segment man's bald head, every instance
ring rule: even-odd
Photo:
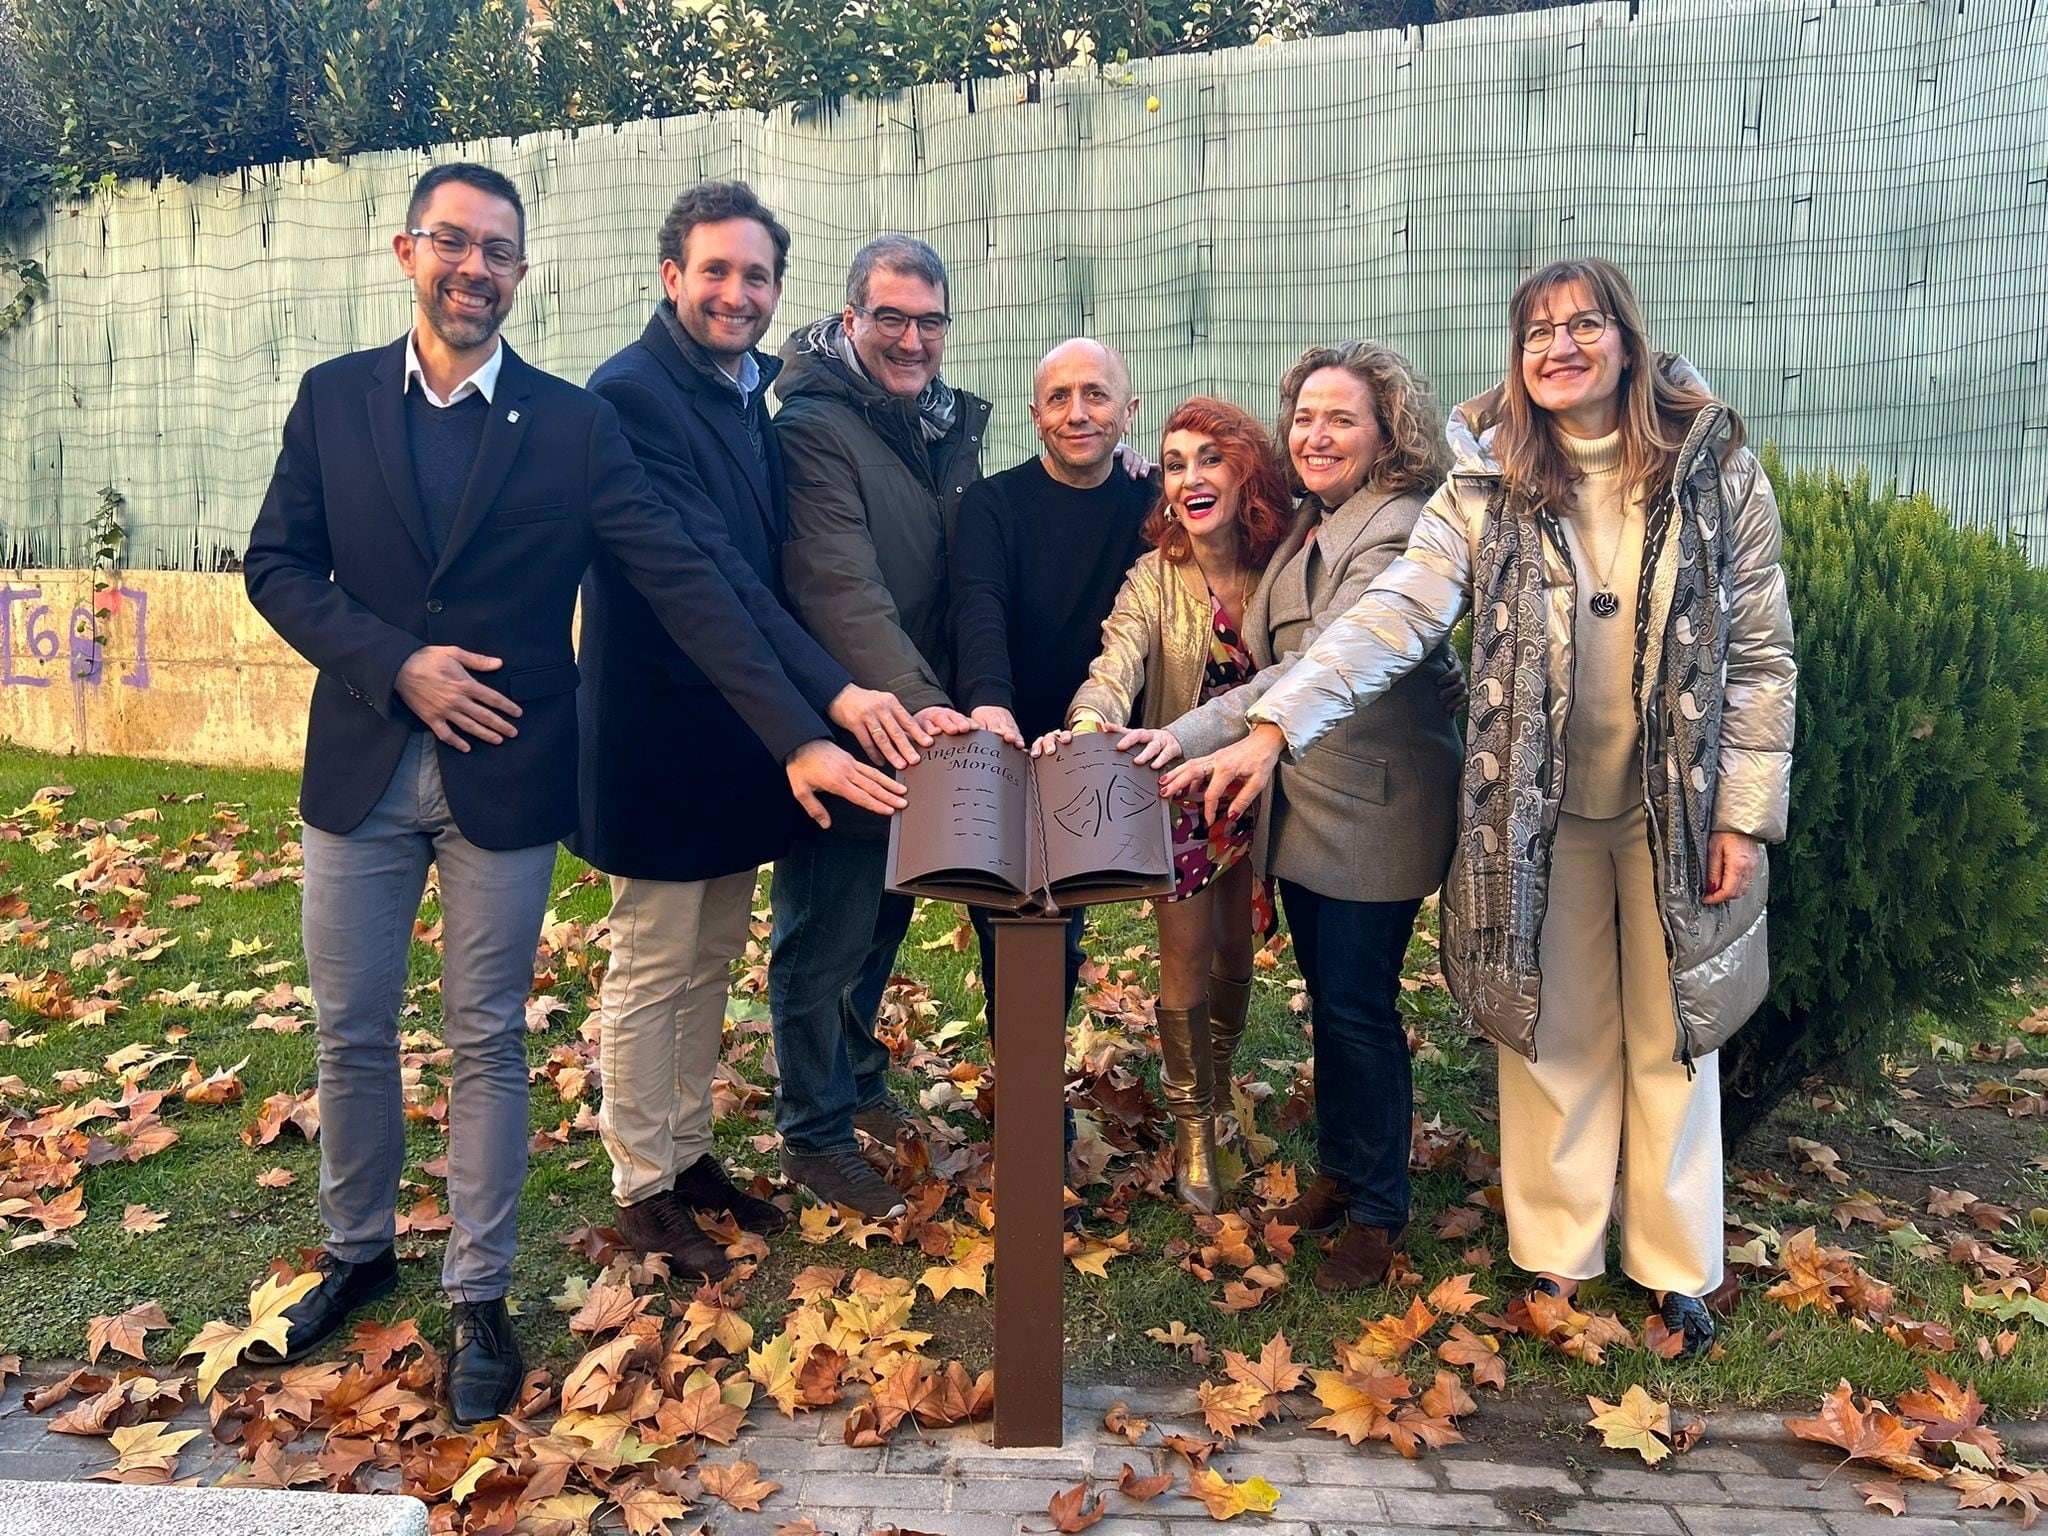
[[[1085,368],[1112,385],[1112,392],[1118,399],[1128,399],[1130,395],[1130,378],[1127,364],[1116,350],[1093,338],[1075,337],[1059,343],[1040,360],[1034,374],[1034,399],[1042,403],[1048,373],[1069,371],[1074,365]]]
[[[1031,414],[1042,444],[1047,472],[1065,483],[1087,489],[1100,484],[1108,475],[1117,445],[1132,423],[1137,402],[1132,395],[1128,368],[1117,351],[1092,338],[1080,337],[1061,342],[1045,355],[1036,368]]]

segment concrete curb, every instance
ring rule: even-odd
[[[0,1536],[45,1536],[60,1529],[68,1536],[130,1536],[133,1532],[175,1530],[179,1536],[428,1536],[427,1508],[418,1499],[397,1495],[360,1495],[100,1483],[0,1481]]]

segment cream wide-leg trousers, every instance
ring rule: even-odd
[[[613,945],[600,996],[600,1137],[613,1166],[613,1196],[621,1204],[637,1203],[669,1189],[677,1174],[713,1149],[712,1080],[721,1055],[730,966],[744,951],[757,872],[748,870],[704,881],[678,882],[613,877],[609,926]]]
[[[1722,1154],[1717,1054],[1696,1057],[1693,1077],[1679,1060],[1669,969],[1644,811],[1639,807],[1619,817],[1595,820],[1560,813],[1552,857],[1547,914],[1539,942],[1542,971],[1535,1063],[1508,1049],[1498,1051],[1502,1186],[1512,1260],[1524,1270],[1583,1280],[1604,1272],[1608,1225],[1618,1206],[1622,1270],[1644,1288],[1701,1297],[1721,1284],[1724,1262]]]

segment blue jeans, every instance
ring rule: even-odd
[[[1345,1189],[1350,1219],[1365,1226],[1398,1229],[1408,1222],[1411,1196],[1409,1173],[1413,1103],[1410,1057],[1397,1005],[1401,968],[1421,901],[1363,902],[1327,897],[1286,879],[1278,884],[1310,1001],[1316,1086],[1319,1170]]]
[[[328,1251],[347,1262],[368,1260],[392,1245],[405,1139],[398,1028],[413,934],[429,863],[438,864],[444,928],[440,1031],[453,1056],[448,1116],[448,1200],[453,1222],[441,1269],[444,1288],[455,1301],[482,1302],[507,1295],[528,1158],[529,1127],[525,1005],[557,854],[553,843],[502,852],[477,848],[457,828],[442,791],[436,742],[424,730],[413,734],[382,797],[361,824],[345,836],[305,827],[302,929],[309,981],[316,1003],[321,1167],[319,1201]]]
[[[768,979],[772,1029],[780,1076],[775,1107],[776,1125],[788,1150],[801,1156],[856,1148],[853,1114],[887,1098],[888,1049],[875,1038],[876,1016],[913,910],[913,898],[884,892],[887,840],[823,832],[800,837],[774,866],[771,890],[773,921]]]

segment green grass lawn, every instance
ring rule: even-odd
[[[156,1298],[175,1326],[150,1338],[151,1358],[170,1359],[209,1318],[237,1315],[268,1262],[317,1244],[317,1151],[290,1127],[265,1147],[244,1144],[266,1097],[314,1086],[311,1007],[282,1008],[275,988],[306,983],[297,935],[296,871],[295,775],[0,752],[0,1112],[13,1134],[48,1108],[121,1096],[107,1058],[136,1043],[190,1058],[202,1075],[238,1067],[242,1096],[218,1106],[166,1096],[161,1111],[178,1144],[138,1162],[104,1161],[82,1173],[85,1218],[52,1241],[6,1251],[37,1224],[19,1217],[0,1233],[0,1351],[39,1361],[82,1357],[88,1319]],[[1838,1144],[1856,1187],[1872,1181],[1887,1212],[1912,1219],[1942,1247],[1945,1224],[1915,1207],[1921,1186],[1966,1187],[2014,1214],[1987,1238],[2025,1266],[2048,1258],[2043,1170],[2048,1119],[1944,1108],[1953,1088],[2002,1072],[2008,1081],[2048,1060],[2048,1039],[1994,1021],[1927,1021],[1921,1041],[2020,1042],[2023,1054],[1993,1067],[1957,1060],[1946,1043],[1889,1093],[1820,1092],[1781,1111],[1732,1160],[1785,1177],[1762,1198],[1731,1191],[1730,1218],[1788,1234],[1805,1225],[1864,1251],[1864,1267],[1897,1288],[1896,1315],[1947,1322],[1960,1346],[1931,1363],[1972,1380],[1999,1412],[2035,1411],[2048,1397],[2048,1324],[2024,1318],[2004,1325],[1964,1307],[1965,1268],[1912,1254],[1868,1225],[1838,1233],[1829,1213],[1843,1190],[1787,1161],[1787,1135]],[[1146,1331],[1178,1319],[1217,1347],[1252,1351],[1283,1329],[1299,1358],[1322,1364],[1369,1319],[1405,1308],[1414,1292],[1397,1286],[1329,1299],[1310,1283],[1319,1252],[1301,1242],[1278,1294],[1241,1314],[1217,1310],[1226,1272],[1206,1283],[1175,1262],[1183,1242],[1201,1242],[1186,1214],[1158,1198],[1136,1199],[1128,1223],[1143,1249],[1096,1276],[1068,1273],[1069,1370],[1094,1379],[1195,1379],[1187,1358],[1150,1340]],[[1639,1348],[1615,1348],[1595,1367],[1522,1337],[1503,1339],[1510,1384],[1616,1397],[1633,1380],[1686,1403],[1807,1403],[1842,1377],[1884,1397],[1918,1381],[1926,1360],[1877,1331],[1766,1299],[1763,1281],[1747,1288],[1719,1359],[1667,1364]],[[581,1350],[550,1298],[595,1268],[558,1240],[610,1217],[605,1155],[587,1125],[594,1092],[567,1103],[545,1078],[534,1089],[534,1131],[569,1135],[538,1147],[525,1193],[515,1295],[530,1354],[564,1364]],[[1411,950],[1418,1107],[1491,1146],[1491,1053],[1470,1042],[1440,985],[1426,934]],[[935,1004],[908,1026],[909,1046],[959,1038],[965,1059],[986,1060],[979,1015],[972,949],[956,949],[959,909],[924,903],[900,962]],[[1468,1270],[1496,1310],[1519,1292],[1498,1215],[1449,1240],[1434,1227],[1476,1189],[1456,1166],[1420,1176],[1410,1253],[1423,1288]],[[1256,991],[1252,1032],[1239,1058],[1273,1086],[1257,1125],[1305,1181],[1314,1164],[1311,1128],[1274,1129],[1307,1044],[1288,1002],[1298,978],[1284,952]],[[811,1262],[917,1276],[931,1260],[916,1248],[809,1246],[789,1232],[746,1288],[756,1330],[774,1329],[792,1273]],[[568,929],[547,989],[562,1004],[529,1039],[536,1068],[577,1042],[594,1001],[588,965],[603,958]],[[927,1353],[986,1364],[987,1302],[969,1293],[934,1302],[921,1293],[913,1325],[936,1335]],[[407,1235],[401,1289],[379,1312],[443,1328],[437,1233]],[[1149,985],[1151,925],[1126,907],[1095,912],[1090,954]],[[557,869],[556,919],[589,926],[604,916],[606,890],[565,853]],[[770,1171],[765,1105],[720,1120],[721,1150],[735,1162]],[[730,1057],[758,1080],[765,1008],[740,979]],[[429,1168],[445,1149],[439,1127],[411,1121],[407,1201],[446,1190]],[[407,1029],[436,1030],[438,951],[416,944]],[[1612,1279],[1587,1285],[1584,1300],[1640,1327],[1646,1299]],[[124,1231],[130,1205],[163,1213],[160,1231]],[[929,1072],[907,1071],[898,1087],[907,1100],[934,1086]],[[2014,1333],[2008,1355],[1980,1360],[1976,1341]],[[261,1015],[303,1018],[299,1033],[252,1028]],[[145,1086],[173,1088],[185,1061],[156,1067]],[[103,1012],[50,999],[61,985],[76,999],[112,998]],[[948,1110],[951,1124],[985,1137],[972,1112]],[[48,785],[71,785],[75,795],[30,803]],[[275,1168],[294,1177],[279,1188],[258,1181]]]

